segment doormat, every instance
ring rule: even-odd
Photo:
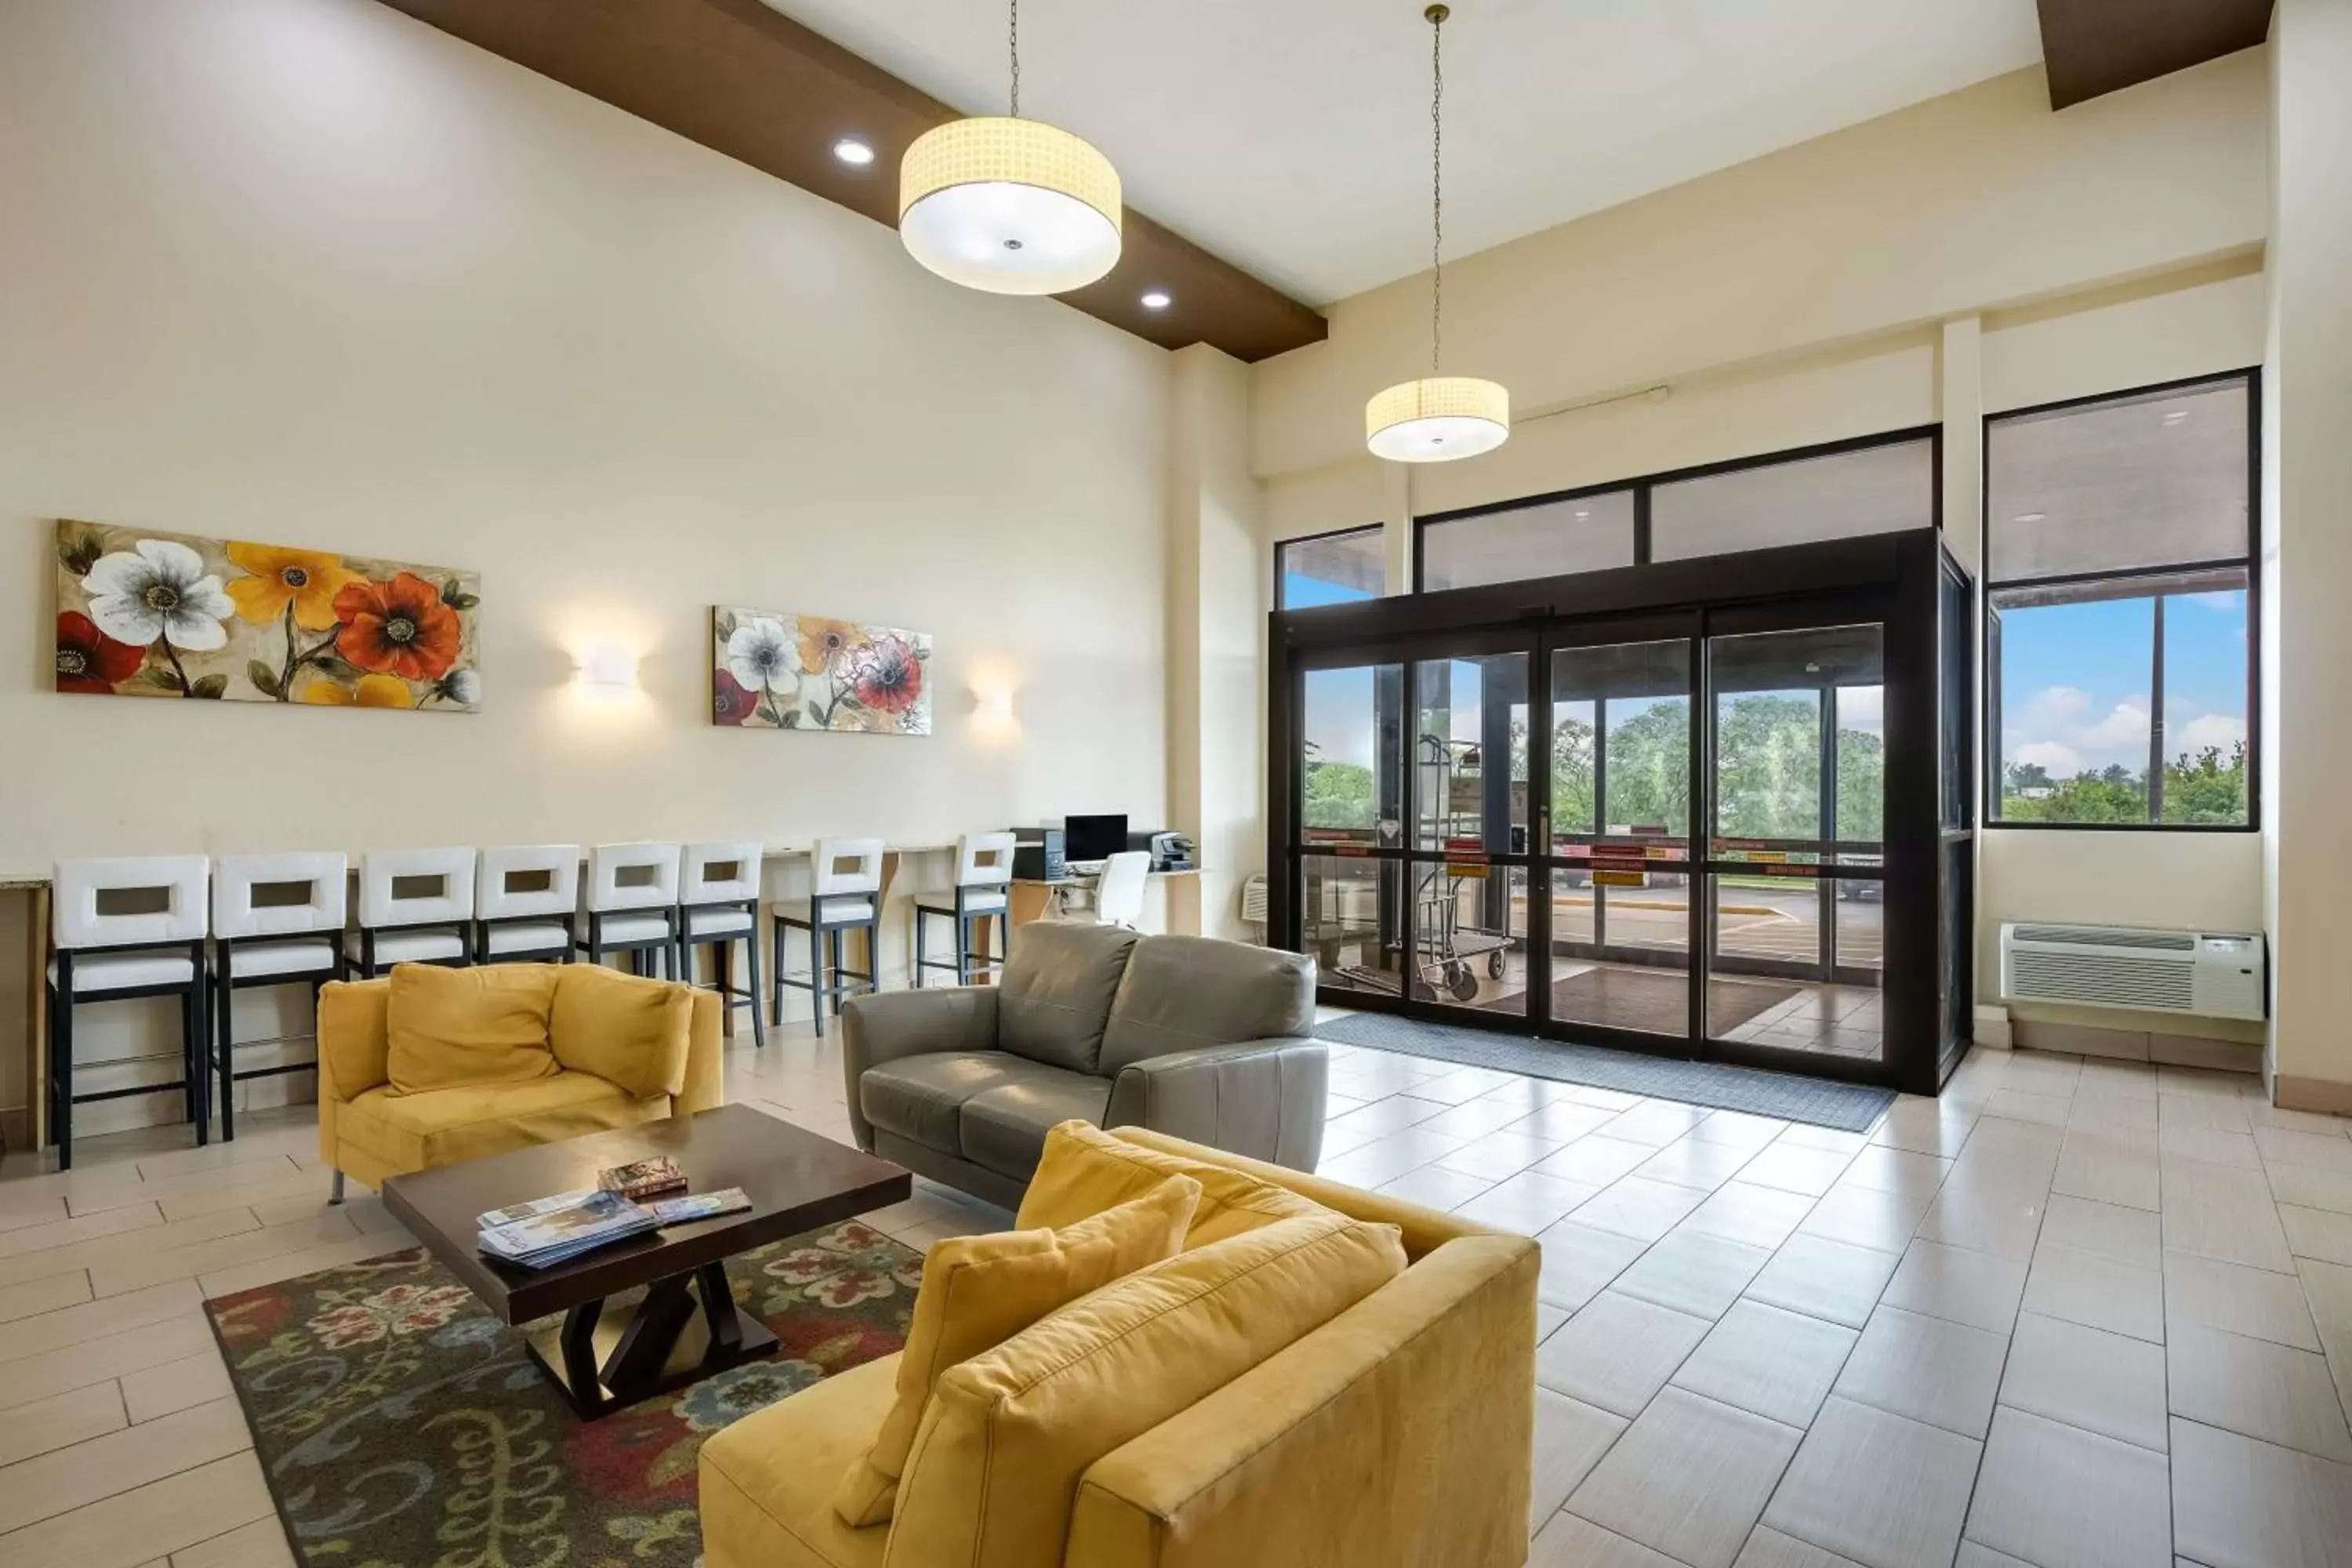
[[[1663,969],[1651,970],[1604,965],[1589,969],[1553,984],[1549,1016],[1557,1020],[1678,1037],[1687,1034],[1689,984],[1686,973]],[[1717,976],[1707,982],[1708,1033],[1718,1039],[1769,1008],[1801,994],[1801,987],[1765,981],[1727,979]],[[1482,1010],[1525,1014],[1523,992],[1480,1004]]]
[[[1729,1065],[1676,1060],[1588,1045],[1520,1037],[1382,1014],[1359,1013],[1318,1024],[1315,1035],[1328,1041],[1430,1059],[1472,1066],[1857,1132],[1868,1131],[1896,1098],[1895,1091]]]
[[[902,1348],[922,1266],[921,1254],[854,1221],[794,1237],[725,1261],[738,1302],[778,1336],[776,1353],[593,1422],[581,1422],[524,1351],[523,1332],[493,1318],[468,1289],[417,1248],[213,1300],[206,1305],[282,1522],[304,1568],[467,1563],[688,1568],[702,1557],[697,1499],[698,1448],[713,1432],[825,1377]]]

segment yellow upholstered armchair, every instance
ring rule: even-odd
[[[1237,1353],[1233,1342],[1292,1312],[1279,1297],[1177,1306],[1133,1329],[1088,1342],[1086,1316],[1153,1269],[1100,1289],[986,1355],[940,1373],[886,1522],[851,1524],[839,1499],[845,1473],[871,1455],[897,1396],[900,1353],[831,1376],[711,1436],[699,1453],[699,1512],[708,1568],[1519,1568],[1528,1552],[1538,1246],[1440,1213],[1141,1129],[1079,1130],[1099,1157],[1048,1173],[1073,1123],[1056,1129],[1017,1224],[1116,1203],[1180,1166],[1226,1205],[1213,1222],[1196,1217],[1171,1268],[1232,1245],[1239,1203],[1310,1217],[1269,1223],[1312,1227],[1344,1217],[1379,1229],[1400,1270],[1300,1337]],[[1286,1189],[1275,1203],[1233,1195],[1236,1176]],[[1306,1300],[1325,1270],[1319,1264],[1273,1287]],[[993,1409],[995,1425],[978,1426],[936,1407],[951,1398],[961,1410]],[[1078,1363],[1097,1369],[1080,1388],[1048,1396]],[[1211,1356],[1244,1368],[1221,1382],[1202,1370]],[[1243,1247],[1276,1230],[1240,1232]]]
[[[715,1107],[724,1100],[720,999],[711,991],[625,975],[592,965],[510,964],[455,971],[404,965],[387,978],[327,984],[317,1015],[320,1152],[334,1173],[334,1198],[340,1202],[346,1174],[373,1187],[390,1176]]]

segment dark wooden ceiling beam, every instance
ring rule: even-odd
[[[961,117],[957,111],[757,0],[381,0],[383,4],[492,53],[895,228],[898,166],[906,147],[927,130]],[[1087,313],[1168,349],[1204,341],[1244,361],[1255,361],[1324,339],[1328,327],[1321,314],[1128,208],[1120,262],[1105,279],[1059,298]],[[830,149],[845,135],[873,146],[874,163],[861,169],[838,161]],[[1174,302],[1165,310],[1146,310],[1139,297],[1152,289],[1165,289]]]
[[[2273,0],[2037,0],[2051,103],[2054,110],[2263,43],[2266,38]]]

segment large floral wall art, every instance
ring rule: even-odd
[[[56,689],[65,692],[457,711],[478,711],[482,695],[474,636],[479,579],[472,573],[344,556],[332,552],[62,521],[57,526],[58,596]]]
[[[734,727],[926,735],[932,730],[928,670],[932,638],[927,634],[820,617],[741,608],[715,607],[712,613],[713,645],[712,713],[714,724]]]

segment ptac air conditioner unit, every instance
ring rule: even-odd
[[[2265,1016],[2265,946],[2263,935],[2005,921],[2000,928],[2001,991],[2007,1000],[2139,1009],[2205,1017],[2257,1020]]]

